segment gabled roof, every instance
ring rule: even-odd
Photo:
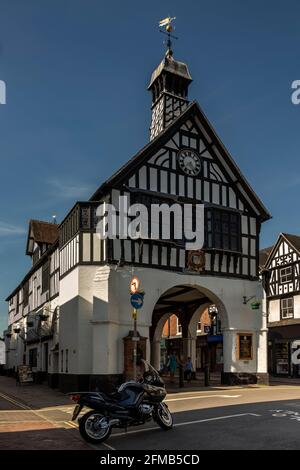
[[[185,121],[191,117],[196,118],[196,125],[198,120],[200,124],[213,142],[219,155],[218,156],[211,146],[210,151],[215,155],[217,160],[220,160],[220,155],[223,157],[220,163],[225,173],[229,174],[229,180],[232,180],[235,185],[238,192],[243,194],[243,197],[250,198],[258,213],[262,221],[272,218],[270,214],[245,178],[222,142],[217,135],[213,127],[202,110],[197,102],[193,101],[188,106],[184,112],[175,119],[172,123],[145,146],[132,158],[127,162],[105,182],[100,186],[89,200],[100,200],[107,192],[111,188],[118,184],[121,180],[127,176],[140,166],[167,142],[170,138],[181,126]]]
[[[262,267],[266,267],[268,265],[277,249],[282,239],[284,239],[299,255],[300,257],[300,236],[284,233],[280,233],[278,236],[276,243],[271,247]],[[260,251],[260,257],[262,252],[265,250],[269,250],[269,248]]]
[[[271,251],[272,251],[273,247],[274,246],[271,246],[260,250],[259,253],[259,267],[260,269],[264,268],[265,265]]]
[[[286,238],[286,240],[290,242],[290,244],[294,247],[296,251],[300,254],[300,236],[284,233],[281,234]]]
[[[47,248],[47,249],[35,264],[31,268],[26,274],[18,285],[8,296],[5,300],[8,301],[19,291],[30,278],[34,272],[38,270],[48,259],[50,255],[54,252],[57,247],[58,249],[58,238],[54,243]]]
[[[26,254],[31,255],[33,251],[33,243],[44,243],[48,245],[53,245],[58,238],[58,225],[53,223],[43,221],[35,220],[30,220],[29,225],[27,243],[26,250]]]

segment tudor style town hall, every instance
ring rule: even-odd
[[[176,314],[181,333],[180,352],[184,358],[190,355],[195,365],[197,352],[196,344],[199,319],[204,312],[214,312],[218,317],[218,340],[221,346],[219,361],[222,365],[222,383],[239,383],[246,378],[254,383],[267,383],[267,334],[266,319],[261,310],[262,287],[259,278],[259,238],[262,223],[269,219],[270,215],[237,166],[197,102],[188,100],[188,89],[192,79],[188,66],[174,58],[170,47],[150,78],[148,89],[152,98],[150,140],[134,157],[123,155],[124,165],[95,191],[88,201],[76,202],[60,224],[33,220],[29,222],[26,254],[32,259],[32,268],[8,296],[8,327],[5,333],[7,371],[13,371],[21,364],[30,365],[37,376],[63,391],[93,388],[121,382],[132,366],[132,308],[130,304],[129,286],[132,276],[137,276],[145,293],[143,307],[138,311],[137,324],[140,351],[155,367],[160,368],[163,330],[169,318]],[[202,250],[186,251],[184,240],[175,239],[171,232],[170,239],[100,239],[96,231],[99,204],[110,203],[117,207],[120,195],[129,197],[130,204],[142,203],[148,207],[152,204],[205,204],[205,242]],[[160,217],[160,230],[171,221]]]

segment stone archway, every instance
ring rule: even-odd
[[[151,361],[156,368],[160,368],[160,344],[163,328],[166,321],[170,315],[176,314],[182,327],[182,353],[184,360],[189,355],[195,363],[196,353],[197,323],[201,314],[208,306],[212,304],[216,305],[223,327],[228,327],[228,319],[226,310],[222,301],[212,292],[207,289],[200,286],[192,285],[179,285],[171,288],[164,292],[157,301],[153,309],[151,326],[150,331],[151,355]]]

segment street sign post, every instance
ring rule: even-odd
[[[132,294],[130,300],[131,304],[134,309],[138,309],[142,308],[143,304],[143,295],[139,293],[134,293],[136,294]]]
[[[144,293],[140,293],[139,290],[140,282],[136,276],[131,279],[130,285],[130,302],[133,308],[132,315],[134,321],[133,338],[132,336],[133,346],[133,377],[135,381],[137,375],[136,371],[137,351],[137,343],[139,340],[137,333],[137,311],[143,307],[144,297]]]
[[[140,282],[138,276],[137,278],[136,276],[132,278],[130,285],[130,293],[133,294],[137,293],[139,289]]]

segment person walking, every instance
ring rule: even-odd
[[[192,377],[193,369],[193,365],[191,359],[191,357],[188,357],[185,365],[184,372],[184,378],[188,381],[186,382],[190,382]]]
[[[169,362],[170,376],[172,384],[174,381],[174,377],[176,372],[177,366],[177,359],[175,351],[172,351],[172,354],[170,355]]]

